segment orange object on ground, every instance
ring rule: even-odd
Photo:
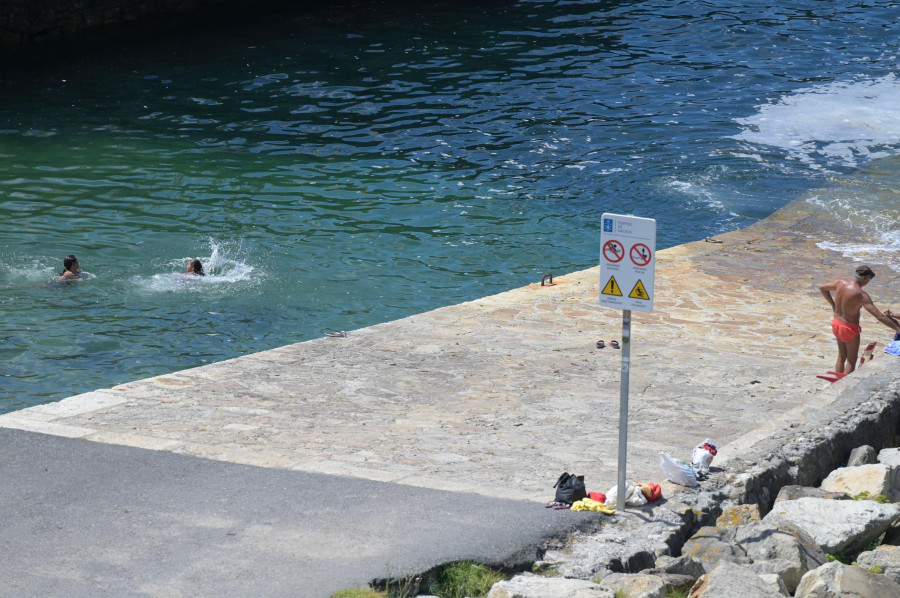
[[[660,485],[655,483],[637,483],[636,485],[640,488],[642,493],[649,502],[651,502],[662,498],[662,494]]]

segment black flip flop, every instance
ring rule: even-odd
[[[596,343],[596,347],[599,349],[603,349],[605,346],[605,342],[602,340],[598,340]]]
[[[610,346],[611,346],[615,349],[620,349],[620,346],[617,340],[613,340],[610,342]]]

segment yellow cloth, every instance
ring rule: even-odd
[[[615,514],[615,509],[600,502],[589,498],[585,498],[573,503],[571,507],[571,511],[596,511],[608,514]]]

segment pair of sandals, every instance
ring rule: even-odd
[[[571,505],[567,503],[553,501],[545,505],[545,508],[551,508],[555,510],[561,510],[570,509]]]
[[[617,340],[612,340],[609,345],[615,349],[620,349],[620,345]],[[596,344],[597,348],[602,350],[605,346],[605,342],[602,340],[598,340]]]

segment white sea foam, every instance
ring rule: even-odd
[[[167,293],[226,292],[237,284],[258,280],[258,276],[253,274],[255,267],[243,256],[240,244],[235,245],[222,243],[209,239],[210,256],[185,256],[171,259],[164,265],[168,271],[147,276],[137,276],[132,280],[136,286],[146,291],[156,293],[163,292]],[[186,264],[195,257],[199,258],[203,266],[205,276],[186,274]]]
[[[668,188],[677,192],[687,197],[690,202],[698,202],[716,211],[723,211],[725,207],[719,196],[711,189],[709,177],[698,177],[693,180],[668,179],[665,183]]]
[[[799,89],[775,102],[761,106],[755,115],[736,120],[745,129],[733,139],[780,148],[789,155],[818,170],[836,164],[853,167],[865,160],[896,155],[900,150],[900,78],[892,74],[876,79],[861,78]]]

